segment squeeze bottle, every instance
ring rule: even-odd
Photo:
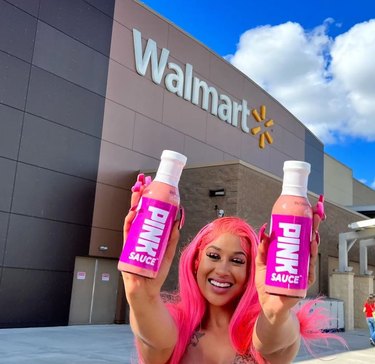
[[[163,150],[161,157],[161,161],[154,180],[145,189],[141,197],[136,210],[137,214],[132,223],[118,263],[118,270],[124,271],[150,278],[155,278],[160,267],[169,239],[172,227],[177,216],[178,209],[180,202],[180,197],[178,187],[180,177],[187,160],[186,156],[176,152],[168,150]]]
[[[307,196],[307,190],[308,176],[311,168],[309,163],[300,161],[285,161],[283,169],[284,173],[282,191],[280,196],[275,203],[272,210],[270,229],[270,241],[267,258],[267,264],[265,286],[266,292],[272,294],[304,298],[308,288],[308,279],[310,255],[310,246],[312,234],[312,225],[313,211]]]

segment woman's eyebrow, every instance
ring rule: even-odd
[[[247,255],[242,251],[237,251],[239,252],[234,252],[234,255],[240,254],[241,256],[241,254],[245,256]]]
[[[222,249],[214,245],[210,245],[207,249],[212,248],[218,251],[222,251]],[[237,251],[232,253],[233,255],[237,255],[241,254],[245,256],[247,255],[242,251]]]
[[[207,249],[212,248],[218,251],[222,251],[222,249],[214,245],[211,245],[207,247]]]

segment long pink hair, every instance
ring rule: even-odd
[[[195,276],[202,253],[207,244],[213,241],[220,235],[224,233],[231,233],[240,237],[242,247],[247,255],[247,284],[231,319],[229,327],[229,333],[234,349],[241,355],[250,353],[261,363],[265,362],[260,355],[252,349],[252,335],[256,319],[260,311],[260,306],[255,285],[255,258],[257,250],[257,234],[245,221],[237,217],[224,217],[215,220],[202,228],[191,242],[185,247],[180,258],[179,271],[179,289],[173,302],[168,302],[168,308],[178,327],[179,338],[169,363],[174,364],[179,363],[189,343],[194,332],[200,325],[206,310],[206,302],[199,289]]]

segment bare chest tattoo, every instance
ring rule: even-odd
[[[253,357],[250,355],[244,355],[236,354],[235,358],[234,359],[233,364],[257,364]]]
[[[196,347],[198,344],[201,337],[205,335],[205,333],[199,331],[195,331],[192,336],[190,343],[193,347]]]
[[[255,360],[252,356],[253,355],[244,355],[236,354],[236,355],[232,364],[257,364]],[[199,341],[205,334],[206,333],[196,330],[193,334],[191,338],[190,344],[192,347],[196,347],[199,343]]]

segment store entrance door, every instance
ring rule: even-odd
[[[115,322],[118,284],[119,282],[119,273],[117,269],[117,261],[110,259],[101,259],[86,257],[76,257],[69,317],[69,324],[111,324]]]

